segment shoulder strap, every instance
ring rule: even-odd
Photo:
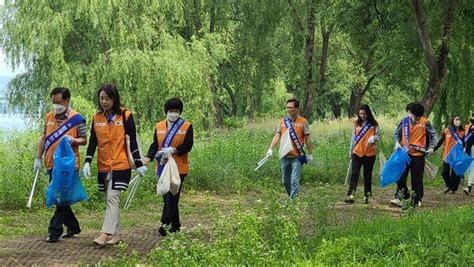
[[[67,122],[64,122],[62,126],[57,128],[56,130],[46,137],[45,145],[44,146],[46,154],[47,152],[51,146],[52,145],[56,142],[61,139],[61,137],[65,135],[69,130],[78,125],[85,120],[83,118],[80,114],[77,113],[66,121]]]

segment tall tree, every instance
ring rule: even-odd
[[[442,33],[440,37],[440,47],[436,53],[434,49],[429,34],[425,16],[421,4],[421,0],[412,0],[411,3],[415,19],[416,25],[425,56],[429,73],[428,84],[423,97],[422,102],[425,108],[425,115],[428,116],[431,112],[441,91],[442,84],[446,79],[449,73],[448,64],[449,43],[453,29],[453,25],[457,0],[446,0],[445,16]]]

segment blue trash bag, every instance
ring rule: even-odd
[[[446,158],[446,161],[454,171],[455,172],[457,176],[464,176],[465,173],[469,168],[471,164],[472,159],[468,154],[464,152],[463,147],[461,142],[457,142],[451,149]]]
[[[75,163],[76,159],[73,151],[66,137],[61,139],[53,156],[54,165],[51,182],[46,191],[46,205],[49,209],[52,205],[61,206],[71,205],[80,201],[86,200],[88,198],[75,167]]]
[[[405,148],[399,148],[392,154],[385,164],[380,177],[380,184],[382,188],[396,182],[400,179],[403,173],[411,161],[411,159],[408,154],[408,150]]]

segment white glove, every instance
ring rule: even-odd
[[[136,171],[139,175],[143,176],[145,175],[147,171],[147,167],[144,165],[136,169]]]
[[[266,154],[266,156],[271,157],[273,154],[273,152],[271,148],[269,148]]]
[[[307,162],[309,163],[313,162],[314,158],[313,160],[313,155],[312,154],[308,154],[307,157]]]
[[[426,152],[429,156],[433,155],[434,151],[433,148],[431,148],[426,151]]]
[[[394,150],[396,150],[400,148],[402,148],[402,147],[399,142],[396,142]]]
[[[375,136],[371,136],[368,138],[368,142],[366,142],[370,145],[375,143]]]
[[[166,147],[168,148],[163,148],[163,155],[165,158],[169,158],[174,152],[174,149],[171,147]]]
[[[42,163],[41,159],[35,159],[34,165],[34,169],[35,173],[36,171],[41,169]]]
[[[85,179],[87,179],[91,176],[90,163],[88,162],[84,164],[83,169],[83,174]]]

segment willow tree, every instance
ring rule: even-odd
[[[182,18],[182,2],[168,1],[36,1],[28,0],[24,1],[6,1],[2,11],[2,45],[12,65],[18,65],[20,61],[26,65],[26,73],[15,78],[9,85],[10,98],[13,103],[30,111],[36,111],[38,106],[45,106],[50,88],[61,85],[71,88],[74,103],[96,103],[96,91],[103,82],[113,82],[117,84],[125,104],[134,111],[139,121],[152,123],[163,116],[163,104],[167,97],[176,96],[182,97],[189,112],[184,115],[197,123],[207,121],[212,110],[208,108],[211,102],[211,95],[208,89],[208,73],[215,71],[216,65],[207,52],[205,43],[197,41],[189,43],[175,31],[175,23]],[[89,109],[96,105],[90,104]]]

